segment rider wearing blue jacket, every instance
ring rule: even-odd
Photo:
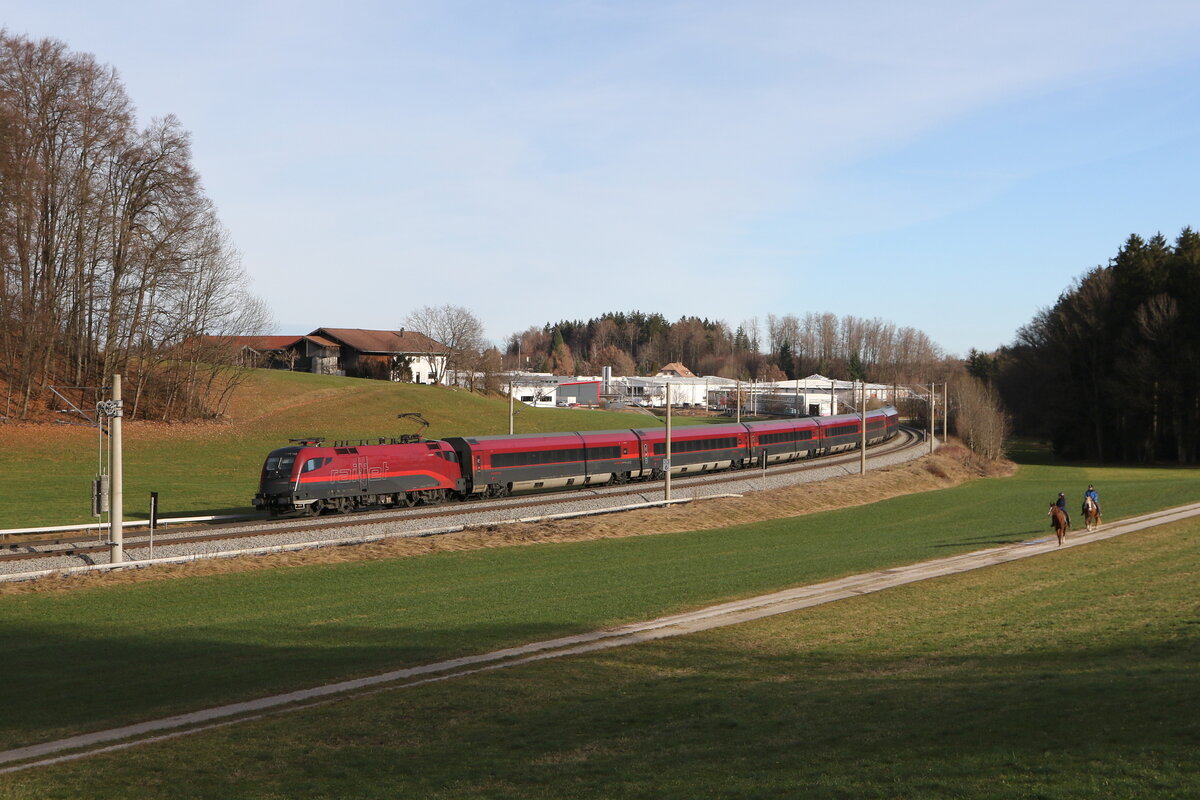
[[[1095,490],[1093,485],[1090,484],[1084,494],[1085,499],[1084,508],[1086,513],[1086,498],[1091,498],[1096,505],[1097,513],[1100,513],[1100,505],[1097,491]]]

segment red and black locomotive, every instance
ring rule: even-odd
[[[264,464],[254,506],[274,514],[297,512],[314,515],[326,509],[346,512],[359,507],[428,505],[446,500],[504,496],[514,492],[659,479],[668,468],[672,476],[784,462],[836,453],[860,446],[863,436],[858,414],[745,423],[692,426],[673,429],[669,467],[666,461],[666,429],[662,428],[540,434],[461,437],[431,440],[410,436],[368,444],[324,446],[317,440],[298,440],[293,445],[270,452]],[[867,444],[888,440],[898,432],[898,412],[887,407],[867,413]]]

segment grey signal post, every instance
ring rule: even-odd
[[[158,492],[150,492],[150,499],[149,534],[149,558],[153,560],[153,551],[154,535],[158,522]]]

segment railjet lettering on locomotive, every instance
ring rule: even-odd
[[[677,428],[672,433],[671,461],[666,463],[666,433],[664,428],[515,435],[456,437],[434,440],[411,436],[360,443],[338,442],[326,447],[320,439],[293,440],[291,445],[272,451],[264,463],[254,506],[275,515],[287,513],[314,515],[327,511],[346,512],[371,506],[400,507],[482,497],[500,497],[516,492],[661,479],[666,471],[679,475],[773,464],[832,454],[860,447],[862,433],[859,415],[834,416]],[[867,413],[867,445],[879,443],[895,436],[899,426],[896,408],[887,407]]]

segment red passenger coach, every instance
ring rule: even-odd
[[[818,452],[820,440],[820,431],[818,423],[812,418],[798,418],[787,420],[753,423],[746,426],[752,431],[751,450],[752,461],[756,464],[785,462],[815,456]]]
[[[898,413],[895,408],[886,407],[868,415],[867,433],[868,445],[880,443],[892,437],[898,430]]]
[[[820,430],[820,453],[825,454],[831,454],[855,448],[861,444],[862,429],[860,416],[856,414],[844,414],[835,416],[815,418]]]
[[[609,431],[605,432],[538,434],[506,436],[452,437],[445,439],[459,455],[470,493],[491,496],[503,496],[515,491],[556,488],[609,482],[616,473],[625,474],[638,468],[636,440],[631,431]]]
[[[749,447],[750,433],[746,426],[741,424],[725,425],[698,425],[672,429],[671,464],[671,474],[695,473],[742,466],[750,456]],[[643,472],[646,476],[656,476],[664,470],[664,461],[666,454],[666,432],[664,428],[634,430],[640,440]]]
[[[627,429],[607,431],[585,431],[580,434],[585,443],[588,473],[592,483],[599,483],[610,479],[615,483],[624,483],[632,478],[641,476],[642,467],[639,450],[640,444],[635,432]]]

